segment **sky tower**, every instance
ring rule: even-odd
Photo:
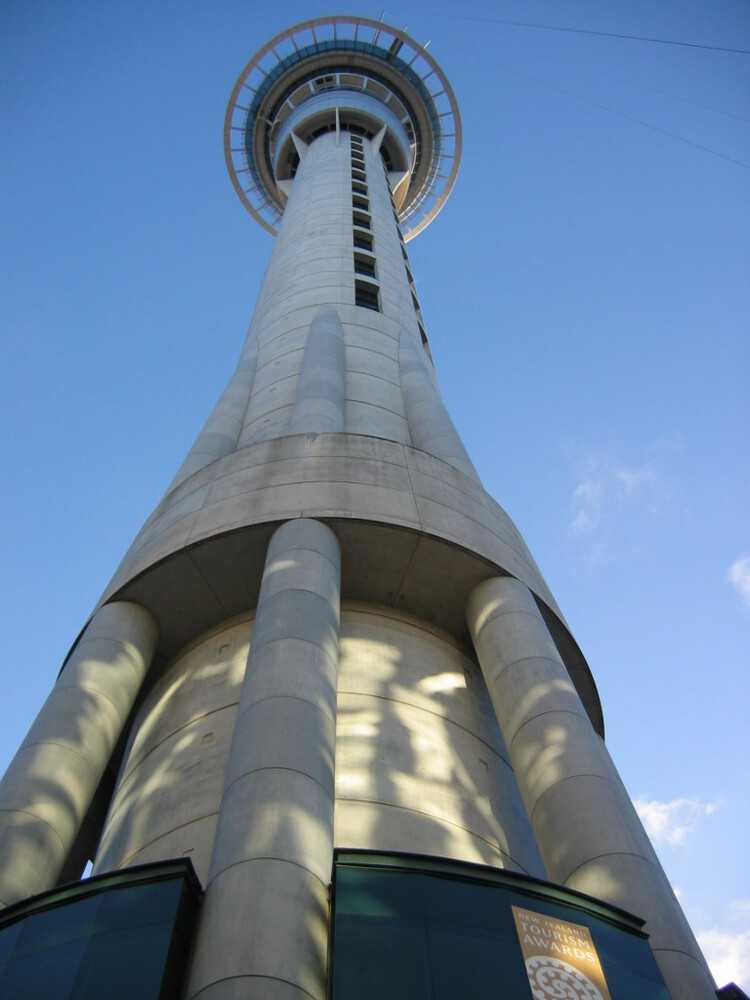
[[[232,1000],[547,997],[709,998],[716,990],[698,946],[605,747],[601,707],[590,669],[515,525],[486,492],[442,401],[406,244],[434,220],[454,186],[461,154],[461,121],[452,87],[431,55],[401,30],[367,18],[340,16],[305,21],[277,35],[246,65],[232,91],[223,134],[231,182],[246,209],[276,241],[236,370],[162,499],[143,527],[76,641],[50,694],[0,785],[0,994],[30,997],[175,997]],[[89,859],[94,877],[79,881]]]

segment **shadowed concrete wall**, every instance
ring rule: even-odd
[[[469,601],[467,613],[471,633],[538,843],[551,879],[645,917],[652,948],[673,996],[702,1000],[715,996],[715,986],[694,937],[601,738],[594,731],[529,590],[517,580],[509,577],[490,579],[476,588]]]
[[[157,638],[157,627],[148,611],[132,603],[116,602],[100,608],[82,635],[57,682],[0,783],[0,905],[6,905],[54,886],[130,711],[152,657]]]
[[[413,851],[530,872],[543,878],[545,873],[479,667],[454,639],[427,623],[383,608],[346,604],[341,614],[336,743],[336,795],[334,841],[336,847]],[[95,873],[178,856],[189,856],[203,885],[207,881],[229,750],[252,634],[252,622],[247,615],[211,631],[181,652],[146,698],[134,722],[96,860]]]
[[[189,856],[202,883],[206,883],[223,786],[224,775],[248,653],[251,622],[246,615],[240,621],[224,624],[183,651],[147,696],[134,722],[97,854],[94,873],[181,856]]]
[[[340,847],[421,853],[519,870],[544,878],[545,874],[479,668],[452,639],[438,630],[388,610],[354,606],[343,614],[340,647],[337,730],[337,781],[335,843]]]

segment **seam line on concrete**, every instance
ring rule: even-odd
[[[336,562],[319,549],[312,548],[308,545],[297,545],[292,548],[284,549],[282,554],[287,556],[291,553],[300,552],[310,552],[323,558],[338,572],[340,569],[340,559]],[[334,532],[326,525],[314,518],[305,518],[305,520],[312,520],[329,530],[333,534],[340,552],[340,546]],[[278,531],[286,525],[302,519],[300,518],[291,518],[282,523]]]
[[[208,990],[221,983],[242,980],[247,980],[260,979],[272,981],[278,981],[288,985],[313,1000],[320,1000],[320,998],[306,990],[297,984],[289,980],[280,977],[261,974],[244,974],[242,975],[221,977],[213,980],[196,993],[191,994],[188,1000],[195,1000]]]
[[[612,851],[597,855],[582,862],[569,872],[561,882],[563,884],[567,884],[570,878],[587,865],[595,862],[604,858],[618,856],[633,857],[638,859],[655,869],[657,869],[652,860],[640,854],[628,851]]]
[[[236,700],[189,719],[163,737],[154,744],[141,756],[133,761],[128,770],[124,772],[122,776],[118,781],[118,790],[123,788],[131,774],[135,771],[146,761],[149,756],[169,740],[189,727],[208,718],[212,715],[230,708],[235,707],[240,703]]]
[[[685,957],[691,960],[698,965],[701,970],[705,972],[710,971],[707,966],[695,955],[682,949],[661,947],[651,945],[653,953],[674,953]]]
[[[515,554],[522,564],[533,572],[534,568],[529,561],[528,555],[521,552],[516,546],[501,535],[497,531],[463,511],[450,506],[432,497],[428,497],[421,493],[416,493],[417,498],[457,514],[488,533]],[[454,463],[461,460],[460,455],[451,460],[439,459],[451,468],[464,471]],[[505,612],[489,617],[483,627],[502,614],[521,613],[534,617],[530,612],[514,611],[516,612]],[[531,592],[527,584],[523,584]],[[435,459],[439,456],[430,455]],[[540,614],[539,618],[543,621]]]
[[[96,765],[82,752],[67,744],[54,739],[47,740],[35,740],[31,742],[24,742],[19,749],[19,754],[27,749],[38,746],[55,746],[77,757],[85,763],[88,769],[96,772]]]
[[[515,774],[511,763],[479,734],[449,717],[406,700],[380,695],[343,689],[338,689],[337,694],[378,699],[398,704],[402,704],[414,709],[425,713],[457,727],[479,742],[508,766],[512,773]]]
[[[448,536],[438,535],[425,531],[423,526],[417,518],[412,519],[382,512],[374,513],[368,518],[354,518],[350,509],[339,506],[308,508],[297,507],[289,508],[286,515],[283,508],[276,513],[287,518],[296,517],[308,517],[314,519],[342,519],[417,529],[438,540],[453,541]],[[192,536],[188,541],[193,544],[228,533],[234,529],[270,523],[265,519],[247,521],[244,517],[221,525],[221,531],[203,529],[202,533]],[[138,572],[150,567],[154,563],[145,563]],[[134,573],[126,579],[132,579],[138,574]],[[170,556],[175,553],[165,553]],[[122,587],[121,582],[117,587]]]
[[[257,630],[262,636],[263,624],[260,620],[261,610],[271,602],[286,594],[294,593],[309,594],[321,601],[325,606],[335,612],[326,596],[318,592],[307,587],[297,586],[295,587],[286,587],[268,596],[261,595],[262,599],[258,602],[256,615],[257,619]],[[252,637],[251,639],[251,649],[252,647]]]
[[[404,584],[411,568],[422,539],[422,535],[417,535],[415,539],[415,543],[404,568],[395,591],[394,604],[400,603],[402,597]],[[407,469],[407,474],[409,481],[410,488],[413,496],[413,489],[410,476]]]
[[[61,680],[64,676],[65,671],[71,663],[75,663],[79,658],[78,654],[85,646],[93,642],[108,642],[121,648],[126,654],[127,666],[131,671],[135,683],[139,686],[143,675],[137,661],[132,652],[133,646],[128,642],[106,636],[99,636],[93,635],[82,639],[77,643],[60,675]],[[83,687],[78,683],[69,683],[61,686],[74,687]],[[97,610],[101,610],[107,605],[103,605]],[[138,673],[142,674],[139,679]],[[97,658],[98,663],[102,661]]]
[[[259,705],[271,700],[291,700],[298,701],[313,708],[322,715],[329,715],[333,722],[335,721],[336,713],[334,708],[325,707],[299,695],[289,694],[271,694],[250,702],[239,710],[237,718],[237,722],[244,715],[252,709]]]
[[[520,725],[511,739],[510,745],[512,745],[523,728],[531,722],[544,716],[552,714],[556,715],[560,714],[571,715],[577,718],[583,719],[590,722],[587,716],[581,713],[568,709],[552,709],[538,713],[526,720]]]
[[[246,430],[256,424],[261,420],[268,418],[273,414],[288,408],[293,408],[294,402],[281,404],[263,411],[246,421],[243,426],[243,430],[240,436],[240,442]],[[299,374],[296,373],[283,381],[291,381],[299,378]],[[285,433],[282,437],[292,436]],[[247,412],[250,413],[250,406]],[[263,443],[261,442],[250,442],[253,443]],[[276,438],[271,438],[270,441]]]
[[[262,649],[266,646],[274,643],[281,642],[291,639],[301,642],[307,643],[320,649],[326,657],[332,659],[329,655],[328,650],[321,644],[311,639],[294,635],[278,636],[255,645],[255,651]],[[253,655],[252,639],[251,641],[250,655],[248,659],[249,664]]]
[[[193,554],[191,549],[187,548],[185,552],[190,563],[197,573],[216,602],[218,608],[226,614],[227,610],[224,605],[221,599],[214,589],[210,582],[203,572],[199,564],[193,558]]]
[[[525,873],[529,874],[525,868],[511,855],[500,847],[498,843],[491,840],[463,825],[432,813],[410,807],[371,798],[358,798],[336,795],[336,802],[348,802],[381,806],[387,808],[391,808],[413,813],[417,815],[424,816],[436,823],[450,826],[461,830],[486,844],[499,854],[508,859]]]
[[[412,451],[425,456],[429,460],[445,465],[456,473],[466,476],[465,473],[426,451],[414,447],[413,443],[406,443],[376,435],[368,435],[351,432],[345,432],[341,435],[328,435],[332,438],[342,436],[359,440],[372,440],[386,443],[394,449],[398,449],[402,456],[401,463],[382,458],[377,459],[377,463],[391,464],[401,468],[410,468],[404,452],[406,446]],[[214,480],[209,480],[199,483],[181,496],[179,502],[201,489],[229,476],[257,467],[289,461],[298,461],[306,456],[293,455],[286,458],[255,461],[236,469],[231,470]],[[163,498],[153,516],[146,523],[142,531],[156,521],[158,512],[166,502],[167,497],[181,488],[185,483],[181,484]],[[243,445],[236,450],[233,455],[269,444],[268,440]],[[334,453],[321,456],[310,456],[316,458],[326,459],[330,458],[347,459],[353,457],[348,453]],[[185,482],[194,476],[203,475],[208,467],[206,466],[192,474]],[[305,435],[285,435],[274,440],[290,439],[296,437],[301,439]],[[354,455],[355,460],[368,461],[376,461],[365,456]],[[211,464],[221,461],[225,461],[229,456],[214,460]],[[170,505],[162,509],[168,510]]]
[[[473,491],[467,489],[463,489],[455,484],[447,482],[432,473],[416,468],[414,471],[418,474],[439,484],[444,487],[470,499],[492,514],[496,514],[495,509],[486,502],[487,494],[485,493],[478,480],[469,480],[469,484],[475,487]],[[510,519],[506,512],[500,508],[501,514],[510,521]],[[467,478],[466,473],[461,473]],[[454,465],[449,468],[455,469]]]
[[[11,814],[16,813],[22,815],[31,817],[35,822],[40,823],[50,829],[60,843],[64,851],[66,850],[65,844],[60,835],[52,825],[46,820],[25,809],[13,808],[8,808],[0,806],[0,813],[4,813]]]
[[[344,399],[344,405],[355,403],[361,406],[363,405],[373,407],[398,417],[406,423],[404,412],[400,412],[366,399],[359,399],[350,395],[346,395]]]
[[[337,302],[333,303],[312,304],[299,306],[286,312],[272,320],[271,324],[278,323],[297,312],[305,310],[314,310],[319,308],[323,305],[329,305],[338,309],[342,307],[352,309],[358,308],[352,303]],[[386,329],[371,327],[360,321],[361,317],[351,320],[346,320],[340,316],[342,324],[359,327],[382,336],[387,336],[390,340],[398,341],[398,337],[388,333]],[[283,335],[306,325],[302,323],[297,326],[284,331],[267,340],[258,341],[259,348],[266,346],[274,340]],[[386,317],[391,324],[399,322],[391,317]]]
[[[212,874],[207,883],[206,890],[223,874],[233,868],[242,865],[265,861],[271,861],[282,864],[287,864],[300,869],[308,874],[317,881],[327,890],[330,884],[313,871],[301,863],[288,858],[264,855],[255,857],[243,859],[232,863],[226,866],[214,874]]]
[[[462,643],[453,635],[445,631],[438,626],[415,617],[408,609],[404,609],[394,605],[372,605],[360,602],[355,599],[342,599],[342,612],[381,619],[386,618],[390,623],[394,623],[399,627],[407,626],[412,629],[425,633],[432,639],[436,639],[449,645],[474,667],[478,668],[476,660],[472,659],[466,645]],[[353,638],[353,635],[342,636],[342,638]]]
[[[321,788],[333,803],[335,790],[333,784],[329,789],[318,779],[309,773],[293,767],[281,765],[266,765],[260,767],[252,768],[238,775],[224,787],[222,801],[232,787],[243,779],[257,773],[269,771],[283,771],[298,774],[308,779]]]
[[[305,480],[283,484],[280,488],[304,485],[313,485],[320,482],[325,482],[332,486],[357,486],[372,489],[374,484],[342,479],[331,480],[327,479],[319,480]],[[396,487],[383,485],[376,488],[391,494],[405,496],[406,491]],[[227,502],[233,497],[225,499],[219,499],[202,507],[198,513],[202,513]],[[243,497],[249,497],[254,494],[266,492],[269,487],[259,487],[236,496]],[[309,513],[301,513],[296,517],[303,517],[318,521],[323,515],[319,515],[314,512]],[[264,519],[260,522],[248,521],[244,518],[230,524],[238,524],[267,523],[270,519]],[[431,531],[424,529],[426,533],[438,538],[447,536],[434,535]],[[298,519],[295,517],[285,517],[284,521]],[[372,516],[368,518],[357,518],[357,520],[373,520]],[[411,505],[417,507],[412,496]],[[421,521],[417,520],[416,523],[422,525]],[[395,523],[401,524],[401,520]],[[222,533],[226,530],[222,527]],[[299,506],[294,509],[299,510]],[[187,536],[189,541],[191,536]]]
[[[209,818],[220,815],[218,811],[214,811],[193,818],[170,829],[162,833],[150,840],[142,844],[137,848],[124,856],[119,865],[126,866],[137,854],[177,831]]]
[[[304,322],[292,327],[286,328],[279,333],[274,334],[272,337],[261,339],[259,334],[257,342],[259,352],[269,346],[282,337],[296,332],[302,329],[307,329],[312,319],[308,322]],[[385,336],[390,340],[396,341],[399,339],[381,329],[370,327],[365,324],[349,320],[347,321],[341,319],[346,334],[346,326],[365,330],[374,333]],[[276,322],[280,322],[285,317],[280,317]],[[316,307],[300,307],[312,309]]]
[[[539,794],[529,816],[530,821],[533,821],[533,817],[537,807],[545,795],[565,782],[579,778],[594,778],[599,779],[613,788],[618,787],[608,777],[592,772],[581,772],[580,774],[570,775],[559,779]]]
[[[495,679],[507,670],[512,668],[519,664],[525,663],[531,660],[552,663],[559,670],[562,665],[563,673],[567,676],[567,671],[559,658],[553,656],[542,654],[537,655],[532,655],[522,656],[515,659],[504,665],[501,670],[494,674]]]
[[[523,615],[530,617],[536,621],[540,621],[544,624],[541,614],[537,612],[533,612],[522,609],[512,608],[504,611],[502,610],[493,612],[485,620],[479,630],[478,635],[479,637],[489,623],[501,617],[513,614]],[[520,583],[531,593],[530,589],[521,581],[513,577],[509,577]],[[490,579],[507,579],[507,577],[496,577]]]
[[[60,690],[67,689],[77,691],[84,691],[89,694],[100,697],[114,709],[121,724],[124,722],[120,707],[106,694],[98,689],[79,683],[74,683],[66,684],[62,682],[64,677],[64,669],[59,680],[52,689],[53,692],[59,688]],[[129,712],[125,712],[125,719],[127,719]],[[67,665],[71,662],[72,656]],[[141,684],[137,684],[138,689]]]

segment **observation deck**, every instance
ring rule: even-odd
[[[454,93],[442,70],[426,50],[401,30],[376,20],[352,16],[332,16],[303,21],[273,37],[245,66],[235,84],[226,113],[224,136],[225,156],[232,183],[244,206],[262,227],[275,236],[299,161],[299,146],[328,131],[341,130],[380,139],[380,151],[386,167],[405,241],[409,241],[429,225],[445,204],[457,176],[462,146],[461,122]]]

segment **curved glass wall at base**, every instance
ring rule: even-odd
[[[125,1000],[177,1000],[189,952],[200,890],[190,862],[182,860],[141,866],[65,886],[24,901],[3,911],[0,917],[0,997],[16,1000]]]
[[[669,1000],[669,996],[639,919],[584,895],[536,879],[478,865],[444,862],[428,857],[340,851],[336,856],[331,966],[332,1000],[485,1000],[568,998],[579,1000]]]

